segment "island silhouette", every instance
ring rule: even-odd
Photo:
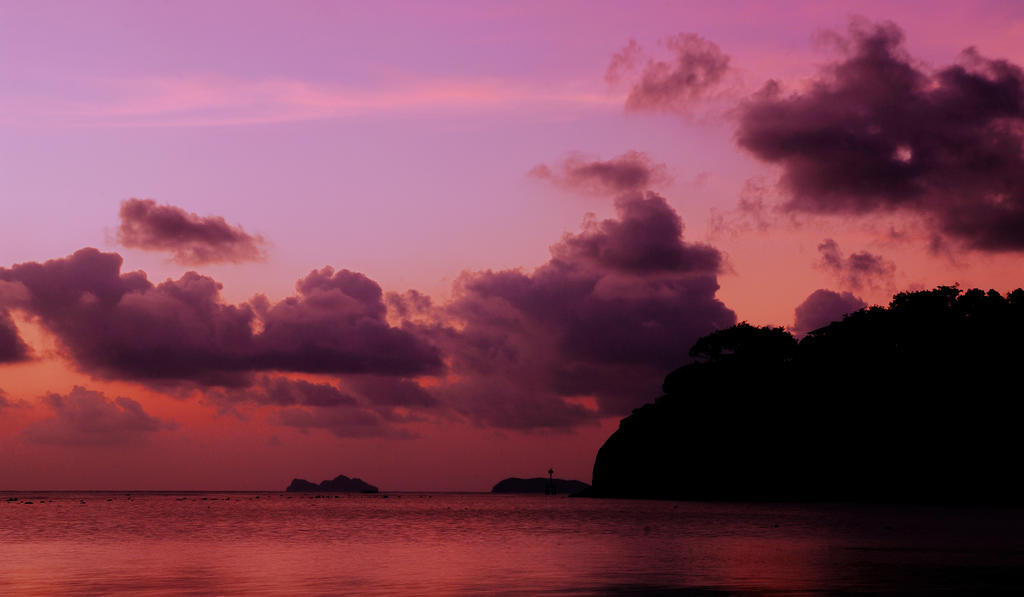
[[[669,373],[663,384],[664,395],[627,416],[596,454],[592,487],[585,496],[698,500],[802,500],[937,503],[1021,503],[1021,369],[1024,364],[1024,289],[1003,294],[943,285],[933,290],[897,293],[887,307],[865,307],[798,340],[783,328],[742,323],[700,338],[689,352],[694,361]]]
[[[338,493],[342,492],[355,493],[378,493],[379,489],[375,486],[368,483],[359,478],[350,478],[344,475],[339,475],[331,480],[325,480],[318,484],[299,478],[294,478],[286,490],[288,492],[327,492]]]
[[[547,494],[574,494],[590,487],[587,483],[580,481],[546,477],[522,478],[511,477],[502,480],[493,486],[490,493],[515,493],[528,494],[532,493]]]

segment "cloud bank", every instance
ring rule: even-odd
[[[30,295],[19,307],[55,335],[74,364],[93,376],[170,384],[183,382],[227,386],[249,385],[254,371],[412,375],[439,372],[443,367],[440,352],[425,341],[387,323],[380,286],[361,274],[328,268],[312,272],[296,284],[297,295],[272,304],[260,295],[248,304],[228,305],[220,300],[220,283],[194,272],[154,285],[142,271],[121,273],[122,256],[89,248],[62,259],[24,263],[0,269],[0,280],[21,283]]]
[[[636,188],[657,178],[647,157],[632,151],[607,162],[572,162],[576,173],[559,183],[627,190],[615,199],[616,217],[600,220],[588,216],[577,233],[568,233],[550,248],[550,260],[529,273],[518,270],[463,272],[454,285],[452,300],[438,306],[417,291],[384,295],[379,285],[364,274],[326,266],[298,280],[294,295],[273,303],[260,294],[239,305],[223,302],[218,281],[192,271],[154,285],[143,271],[123,272],[121,255],[85,248],[65,258],[0,267],[0,284],[20,290],[8,303],[54,335],[62,352],[78,369],[96,378],[136,381],[160,389],[202,389],[206,401],[230,412],[237,405],[273,407],[276,423],[305,430],[321,428],[341,437],[409,436],[402,424],[422,417],[461,415],[480,425],[512,429],[569,428],[603,417],[623,415],[658,388],[665,372],[688,359],[688,349],[699,336],[736,322],[735,314],[716,298],[723,255],[712,246],[684,241],[682,220],[661,194]],[[59,424],[69,428],[77,407],[110,414],[112,406],[80,392],[63,399],[49,398]],[[619,166],[644,172],[622,178]]]
[[[567,234],[550,249],[551,260],[529,273],[518,270],[464,272],[455,283],[451,302],[435,307],[417,293],[388,296],[396,311],[413,322],[447,353],[452,375],[448,382],[430,390],[459,412],[482,425],[507,428],[571,427],[601,416],[622,415],[641,402],[640,394],[657,392],[666,371],[689,359],[688,349],[699,336],[736,322],[735,314],[716,298],[722,256],[714,247],[683,241],[681,220],[663,197],[649,191],[624,194],[615,201],[617,217],[599,221],[587,219],[579,233]],[[592,399],[590,406],[576,399]]]
[[[279,407],[271,418],[277,424],[302,430],[323,429],[339,437],[413,437],[410,433],[394,425],[410,418],[394,411],[395,406],[416,409],[429,408],[436,405],[436,401],[412,381],[386,379],[384,392],[376,391],[381,387],[372,381],[361,380],[355,383],[346,377],[345,385],[357,391],[351,392],[333,383],[316,382],[279,376],[263,375],[247,388],[219,389],[206,394],[206,399],[225,410],[240,404]],[[408,398],[415,393],[427,395],[427,401],[420,397]]]
[[[23,429],[23,436],[33,443],[77,446],[88,445],[97,446],[130,444],[144,440],[146,436],[159,431],[176,429],[179,425],[174,421],[159,419],[147,414],[140,403],[130,398],[118,397],[112,400],[103,394],[76,385],[68,395],[50,394],[43,397],[42,402],[52,415]]]

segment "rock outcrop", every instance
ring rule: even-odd
[[[305,479],[295,478],[287,488],[286,491],[291,492],[313,492],[322,490],[319,485],[306,480]]]
[[[330,492],[337,493],[341,492],[358,493],[378,493],[378,488],[365,482],[358,478],[350,478],[344,475],[339,475],[332,480],[325,480],[318,484],[313,483],[304,479],[295,478],[287,488],[286,492]]]

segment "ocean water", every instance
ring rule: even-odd
[[[334,595],[488,595],[675,595],[1024,595],[1024,510],[1006,509],[800,504],[697,503],[579,499],[562,497],[474,494],[403,494],[315,496],[272,493],[0,493],[0,595]]]

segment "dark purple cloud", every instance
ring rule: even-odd
[[[437,349],[406,331],[389,325],[386,320],[386,308],[380,286],[362,274],[349,271],[326,268],[313,272],[296,284],[298,296],[287,298],[271,306],[261,315],[264,330],[255,339],[257,355],[254,361],[258,368],[327,373],[372,373],[396,376],[408,376],[439,372],[442,367],[441,355]]]
[[[202,217],[171,205],[158,205],[154,200],[132,198],[122,202],[120,210],[120,225],[118,229],[118,240],[124,247],[148,250],[173,252],[174,260],[181,264],[194,265],[222,262],[262,261],[265,257],[265,243],[261,236],[247,234],[241,227],[229,225],[221,216]]]
[[[112,400],[100,393],[77,386],[68,395],[50,394],[43,397],[43,404],[52,412],[51,416],[29,426],[22,432],[27,439],[35,443],[79,446],[84,445],[110,445],[133,444],[143,440],[147,435],[164,430],[173,430],[179,426],[176,422],[153,417],[145,412],[140,403],[129,398],[119,397]]]
[[[867,306],[864,301],[849,292],[839,293],[831,290],[819,289],[811,293],[800,305],[795,308],[795,319],[793,329],[797,334],[805,334],[811,331],[827,325],[832,322],[841,320],[844,315],[857,311]]]
[[[529,173],[538,178],[549,180],[562,186],[587,193],[617,195],[632,191],[641,191],[652,186],[667,183],[671,181],[664,164],[654,163],[646,153],[630,151],[609,160],[599,160],[589,159],[579,154],[572,154],[553,168],[542,164],[533,168]]]
[[[895,264],[881,256],[864,251],[854,253],[845,258],[837,243],[832,239],[826,239],[817,246],[820,257],[819,266],[835,274],[843,287],[858,290],[866,286],[880,288],[890,282],[895,270]]]
[[[21,338],[15,325],[9,313],[0,304],[0,364],[20,362],[29,359],[29,348]]]
[[[613,84],[625,80],[632,86],[625,106],[630,110],[678,111],[705,95],[719,84],[729,69],[729,59],[716,44],[694,34],[681,33],[664,40],[661,44],[672,55],[666,61],[649,57],[646,51],[633,40],[622,50],[613,56],[606,73],[606,80]]]
[[[1024,250],[1024,71],[1006,60],[984,58],[972,47],[962,53],[958,63],[932,72],[920,67],[905,51],[902,31],[891,22],[875,26],[852,25],[844,44],[848,55],[827,67],[804,91],[787,94],[774,81],[739,108],[738,143],[759,158],[783,167],[782,183],[791,195],[784,207],[795,212],[858,215],[899,211],[921,215],[935,233],[981,251]]]
[[[249,306],[226,306],[219,301],[220,285],[210,278],[189,272],[176,281],[169,280],[156,286],[150,283],[143,272],[120,273],[122,261],[120,255],[83,248],[69,257],[39,263],[31,262],[0,269],[0,279],[22,283],[30,294],[22,308],[58,338],[71,359],[83,370],[97,376],[147,380],[189,379],[206,383],[239,383],[246,369],[246,357],[253,352],[252,326],[253,314]]]
[[[443,347],[450,363],[451,379],[430,392],[481,425],[521,429],[571,427],[604,415],[622,415],[642,402],[641,394],[657,393],[665,372],[687,361],[689,348],[700,335],[735,323],[735,315],[715,297],[721,256],[714,248],[684,242],[680,219],[663,198],[651,193],[631,193],[616,201],[618,217],[600,222],[587,221],[579,234],[569,234],[551,248],[551,260],[530,273],[517,270],[464,272],[454,285],[452,302],[439,307],[405,305],[405,312],[422,321],[433,309],[435,324],[417,323],[421,332]],[[596,398],[597,410],[588,408],[574,398]],[[392,294],[389,302],[402,303],[405,298]]]
[[[193,272],[154,286],[143,272],[121,273],[121,256],[84,248],[67,258],[0,268],[0,280],[21,283],[29,295],[19,307],[57,336],[67,353],[80,369],[99,377],[170,383],[189,381],[207,385],[248,386],[253,371],[281,371],[412,375],[439,371],[443,367],[439,350],[408,332],[388,325],[379,285],[358,273],[325,269],[313,272],[297,284],[298,295],[273,304],[260,296],[250,304],[230,305],[221,302],[219,282]]]
[[[593,267],[624,272],[698,272],[717,273],[722,263],[721,253],[709,245],[685,243],[681,241],[683,226],[681,219],[662,197],[650,191],[643,193],[630,193],[616,199],[617,219],[607,219],[599,222],[589,219],[584,222],[583,229],[579,234],[566,234],[560,242],[551,248],[553,259],[569,263],[588,264]]]

